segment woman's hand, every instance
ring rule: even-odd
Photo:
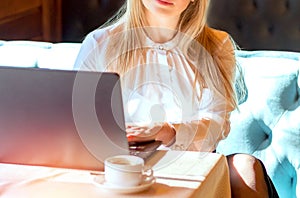
[[[176,132],[172,125],[168,123],[161,123],[163,124],[158,124],[151,126],[137,126],[129,125],[126,127],[127,137],[129,142],[133,141],[140,142],[152,140],[161,140],[164,145],[168,146],[174,142],[176,134]]]

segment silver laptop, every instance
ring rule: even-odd
[[[128,144],[125,132],[125,125],[119,76],[115,73],[83,72],[26,68],[4,67],[0,67],[0,163],[8,163],[23,164],[94,170],[103,170],[103,160],[109,156],[129,153]]]
[[[154,153],[161,142],[155,141],[140,144],[136,143],[128,144],[125,129],[124,116],[120,80],[116,73],[110,73],[75,71],[53,70],[33,68],[0,67],[0,163],[7,163],[35,165],[91,170],[103,170],[103,160],[111,155],[128,154],[137,155],[146,159]]]

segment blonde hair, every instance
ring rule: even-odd
[[[207,87],[216,93],[221,95],[226,98],[227,104],[226,111],[231,111],[236,108],[238,105],[234,87],[235,73],[236,64],[233,45],[229,37],[224,44],[224,38],[222,39],[218,38],[213,30],[206,25],[208,8],[209,8],[209,0],[196,0],[190,3],[186,9],[181,15],[178,25],[178,31],[183,33],[191,38],[189,42],[184,41],[183,43],[188,46],[187,50],[195,40],[210,54],[216,67],[212,67],[210,61],[204,62],[202,60],[201,71],[194,67],[195,75],[196,73],[195,84],[199,81],[200,89]],[[135,62],[132,49],[143,48],[143,47],[139,38],[140,31],[137,29],[147,26],[144,8],[143,4],[141,0],[127,0],[114,17],[113,17],[101,27],[105,27],[115,23],[121,22],[124,31],[122,31],[122,39],[113,42],[112,46],[107,51],[107,53],[115,53],[117,48],[120,52],[117,61],[114,65],[118,65],[118,68],[112,69],[121,74],[122,75],[131,67],[131,63]]]

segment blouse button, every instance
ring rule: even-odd
[[[161,45],[159,45],[158,48],[160,50],[164,50],[164,47]]]

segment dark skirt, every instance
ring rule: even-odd
[[[262,167],[265,181],[268,189],[269,198],[279,198],[279,196],[275,187],[271,179],[267,173],[266,169],[262,161],[258,159],[257,159],[260,163]],[[215,152],[217,151],[212,151]],[[233,153],[232,155],[234,155]]]
[[[262,168],[263,168],[264,176],[268,190],[269,198],[279,198],[279,196],[275,187],[271,179],[268,175],[265,167],[262,161],[258,159],[261,164]]]

